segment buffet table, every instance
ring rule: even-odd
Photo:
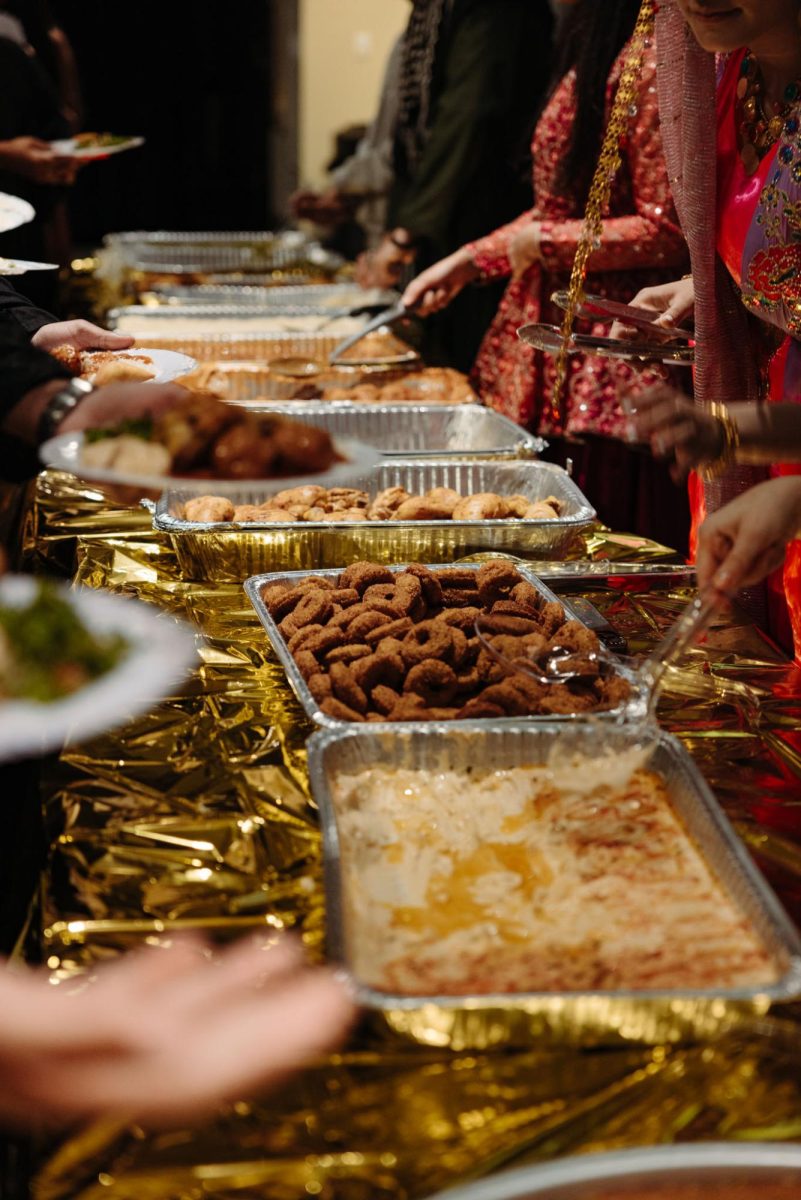
[[[522,1163],[592,1150],[679,1141],[801,1139],[801,1009],[791,1006],[747,1018],[720,1005],[719,1035],[697,1044],[647,1043],[642,1027],[623,1030],[617,1044],[596,1049],[523,1044],[502,1016],[449,1043],[428,1014],[399,1026],[367,1016],[346,1048],[261,1101],[234,1104],[202,1130],[150,1134],[138,1127],[104,1123],[73,1133],[41,1163],[33,1187],[37,1199],[193,1200],[205,1197],[423,1197],[456,1182]],[[197,583],[182,578],[174,552],[143,510],[117,510],[71,476],[47,472],[38,482],[25,526],[24,555],[35,569],[73,573],[78,582],[139,597],[186,617],[204,637],[199,669],[181,693],[125,729],[66,751],[46,782],[44,799],[54,854],[43,885],[41,928],[44,957],[57,979],[67,979],[124,948],[189,927],[226,939],[258,927],[295,928],[313,956],[322,953],[325,926],[318,827],[308,788],[304,744],[311,731],[239,583]],[[739,833],[793,917],[801,921],[801,676],[741,614],[723,615],[682,669],[672,670],[659,718],[690,750]],[[666,565],[654,544],[593,529],[576,554],[593,565],[559,564],[542,572],[555,592],[585,595],[626,639],[631,654],[647,653],[692,595],[687,569]]]

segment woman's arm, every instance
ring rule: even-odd
[[[637,112],[629,126],[626,147],[626,160],[631,183],[632,214],[604,219],[600,246],[591,256],[589,270],[595,272],[640,269],[645,265],[652,267],[680,267],[686,259],[687,251],[674,208],[663,154],[655,80],[656,74],[656,58],[650,57],[644,65],[637,100]],[[540,256],[547,269],[566,273],[571,268],[583,229],[582,218],[558,221],[542,220],[539,233]]]

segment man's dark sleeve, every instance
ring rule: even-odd
[[[73,375],[66,367],[48,354],[31,346],[27,334],[11,320],[0,320],[0,427],[8,414],[29,391],[53,379],[71,379]],[[40,468],[34,448],[2,433],[0,429],[0,479],[10,482],[21,482],[35,475]]]
[[[0,325],[12,323],[30,337],[42,327],[58,321],[57,317],[45,310],[39,308],[5,279],[0,278]]]
[[[545,35],[539,39],[547,45],[551,24],[548,9],[533,8],[514,0],[460,0],[456,5],[438,97],[434,106],[431,130],[412,182],[392,199],[391,223],[404,227],[442,253],[451,248],[456,210],[469,203],[474,190],[483,196],[493,185],[490,175],[502,176],[507,169],[503,147],[508,147],[508,127],[516,121],[522,130],[529,115],[533,119],[536,109],[532,99],[530,112],[520,111],[518,95],[522,56],[527,55],[530,62],[543,53],[542,45],[532,44],[531,29],[538,21]]]

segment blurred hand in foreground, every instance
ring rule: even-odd
[[[82,163],[80,159],[55,152],[48,142],[31,136],[22,136],[0,142],[0,166],[6,171],[17,174],[38,184],[70,186],[74,183]]]
[[[159,1125],[201,1118],[223,1103],[274,1085],[343,1038],[355,1012],[343,984],[327,969],[306,966],[299,943],[287,938],[268,948],[248,940],[213,954],[205,942],[184,936],[170,947],[135,952],[97,970],[96,977],[78,990],[51,986],[45,972],[5,970],[0,976],[0,1002],[3,1013],[0,1043],[0,1119],[15,1126],[55,1125],[113,1115]]]
[[[701,589],[711,586],[727,593],[758,583],[783,563],[787,544],[801,533],[801,476],[785,476],[761,483],[742,494],[706,519],[700,530],[697,557],[698,584]]]
[[[106,330],[90,322],[83,320],[73,320],[61,322],[55,322],[40,328],[31,339],[32,344],[39,349],[48,351],[67,344],[77,350],[125,350],[134,345],[134,338]]]
[[[470,283],[478,277],[479,272],[466,248],[462,248],[420,273],[409,285],[404,292],[403,300],[407,307],[414,309],[419,316],[425,317],[441,310],[448,306],[459,293]]]
[[[308,220],[324,226],[339,226],[352,218],[360,203],[360,197],[352,195],[344,195],[332,189],[323,193],[306,190],[296,191],[290,199],[290,209],[295,219]]]
[[[631,398],[621,397],[621,403],[629,419],[629,439],[633,442],[648,443],[657,459],[671,460],[670,473],[675,483],[682,483],[694,468],[706,462],[714,461],[723,450],[725,437],[721,422],[707,410],[697,405],[682,393],[660,384]]]
[[[401,246],[393,239],[393,235],[387,234],[375,250],[369,251],[359,256],[356,272],[357,281],[363,288],[392,288],[397,286],[401,279],[404,268],[414,262],[416,251],[413,245]]]

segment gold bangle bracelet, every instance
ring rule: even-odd
[[[722,449],[716,458],[703,465],[700,469],[701,478],[705,481],[712,481],[723,475],[736,459],[740,443],[740,435],[738,427],[727,406],[713,401],[708,407],[710,414],[720,425],[723,442]]]

